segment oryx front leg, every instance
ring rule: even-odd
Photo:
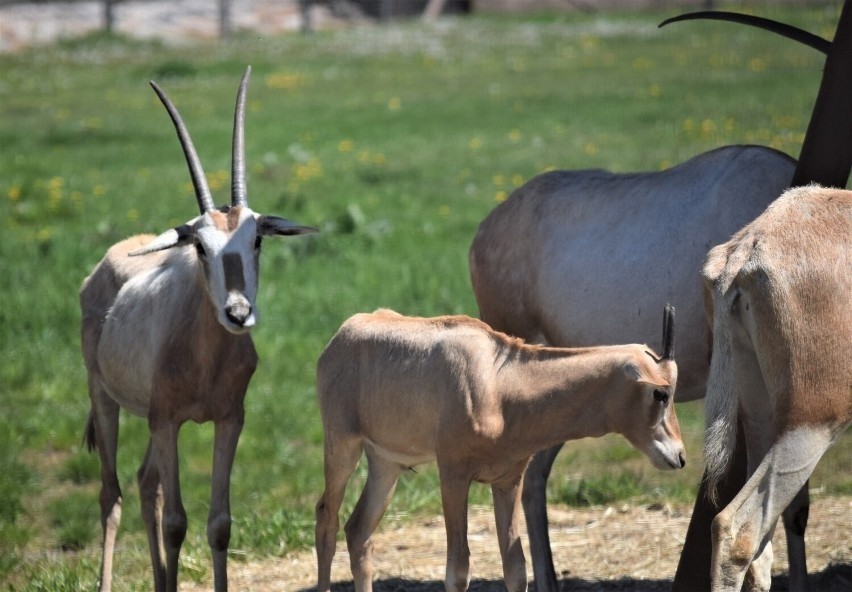
[[[496,527],[501,555],[504,578],[505,583],[509,592],[527,592],[527,579],[525,561],[520,535],[521,495],[523,484],[523,472],[519,473],[512,481],[491,484],[494,507]]]
[[[368,476],[365,486],[353,512],[345,526],[346,539],[350,556],[350,564],[353,575],[356,592],[368,592],[372,590],[373,569],[372,562],[373,534],[390,501],[399,475],[403,467],[397,463],[384,459],[368,444],[365,448],[368,461]]]
[[[446,564],[445,587],[447,592],[463,592],[467,590],[470,580],[470,553],[467,537],[467,501],[471,478],[456,474],[442,467],[439,460],[439,471],[443,511],[445,522],[447,545],[447,559]]]
[[[149,420],[149,426],[154,453],[162,484],[164,508],[162,522],[162,533],[166,559],[166,576],[165,589],[170,592],[176,592],[180,550],[186,534],[187,526],[187,519],[180,492],[177,442],[180,425],[170,421]]]
[[[771,448],[738,495],[713,521],[712,530],[713,551],[711,568],[712,588],[714,592],[741,590],[748,569],[753,568],[747,583],[752,590],[768,590],[770,579],[767,557],[760,557],[767,549],[775,525],[781,514],[799,492],[811,474],[815,466],[832,441],[831,428],[804,426],[783,434]]]
[[[214,589],[218,592],[227,591],[227,554],[231,531],[231,518],[229,501],[230,477],[237,446],[244,419],[243,413],[239,412],[226,420],[219,421],[215,425],[211,505],[207,525],[207,536],[212,555],[214,574]]]

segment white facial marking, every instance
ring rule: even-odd
[[[218,321],[231,333],[245,333],[256,323],[255,302],[258,281],[255,248],[257,233],[255,215],[248,207],[242,207],[239,212],[239,218],[236,222],[226,213],[217,211],[205,213],[195,234],[205,253],[208,289],[217,312]],[[234,229],[228,231],[228,224]]]

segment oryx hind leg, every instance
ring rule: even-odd
[[[806,482],[820,458],[832,443],[831,429],[826,426],[812,427],[804,426],[787,432],[778,438],[735,498],[713,521],[712,532],[713,549],[711,570],[712,590],[740,590],[751,567],[748,583],[752,590],[768,590],[770,564],[762,554],[771,551],[771,536],[778,519]]]
[[[807,481],[782,515],[786,534],[787,545],[789,584],[789,592],[807,592],[807,569],[805,539],[805,534],[808,520],[810,503],[808,482]]]
[[[147,450],[142,464],[137,473],[137,478],[140,494],[141,515],[146,529],[148,540],[156,591],[164,590],[166,581],[162,527],[163,493],[158,469],[154,458],[152,441],[149,439]]]

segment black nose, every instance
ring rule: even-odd
[[[236,325],[242,327],[251,314],[252,310],[251,305],[246,302],[238,302],[228,306],[226,309],[226,315],[229,320]]]
[[[684,468],[686,464],[686,460],[684,454],[682,453],[679,454],[679,459],[681,468]]]

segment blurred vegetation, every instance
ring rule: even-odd
[[[280,554],[313,544],[313,506],[322,489],[321,430],[313,392],[315,358],[341,322],[353,313],[385,306],[412,315],[477,314],[467,275],[467,249],[479,221],[516,187],[545,169],[599,167],[622,171],[666,168],[707,149],[734,143],[763,143],[797,156],[822,70],[822,55],[764,33],[718,23],[686,24],[658,30],[663,14],[486,16],[278,37],[240,36],[224,44],[176,46],[98,35],[3,57],[0,72],[0,337],[0,397],[0,577],[11,589],[73,590],[94,588],[99,562],[98,460],[80,444],[88,406],[86,378],[79,350],[78,286],[110,244],[132,233],[161,231],[196,215],[190,183],[171,124],[146,82],[157,79],[178,106],[194,138],[218,201],[227,200],[233,100],[245,64],[255,67],[246,118],[251,207],[323,228],[318,236],[270,241],[265,245],[258,305],[262,316],[253,334],[262,361],[247,395],[247,419],[232,476],[233,558]],[[686,471],[661,474],[617,436],[567,444],[550,480],[553,501],[599,505],[617,499],[690,501],[700,476],[701,402],[678,406],[690,458]],[[150,590],[148,559],[134,479],[147,442],[145,421],[123,414],[118,462],[125,503],[116,571],[119,590]],[[180,442],[183,490],[190,523],[180,577],[206,581],[210,568],[204,533],[212,457],[212,426],[185,425]],[[389,511],[396,514],[440,511],[436,471],[426,467],[403,477]],[[811,482],[817,492],[852,494],[852,459],[848,435],[827,455]],[[839,14],[832,8],[770,9],[767,14],[830,37]],[[353,477],[344,511],[350,510],[365,478],[362,469]],[[475,486],[470,499],[487,504],[488,488]]]

